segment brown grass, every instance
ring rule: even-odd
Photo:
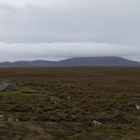
[[[75,68],[8,68],[0,69],[0,82],[7,81],[16,83],[18,88],[16,92],[0,92],[0,113],[7,117],[12,116],[20,120],[17,122],[0,121],[0,140],[10,140],[11,136],[15,140],[30,140],[34,139],[39,140],[89,140],[119,140],[123,139],[128,140],[138,140],[140,136],[139,130],[140,128],[140,110],[137,110],[135,106],[140,104],[140,68],[98,68],[79,67]],[[92,123],[94,119],[104,124],[101,126],[96,126]]]

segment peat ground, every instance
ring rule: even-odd
[[[0,115],[2,115],[6,118],[12,118],[9,120],[0,120],[0,140],[140,140],[140,110],[136,107],[140,105],[140,68],[100,68],[78,67],[76,68],[68,67],[66,68],[0,68],[0,82],[11,82],[17,84],[17,90],[14,92],[0,92]],[[101,125],[94,124],[93,121],[101,122]]]

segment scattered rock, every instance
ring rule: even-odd
[[[7,121],[11,122],[14,121],[19,122],[19,119],[18,119],[14,117],[10,117],[6,119],[8,120]]]
[[[0,121],[6,120],[5,119],[4,115],[0,115]]]
[[[19,119],[15,119],[16,122],[19,122]]]
[[[102,124],[102,123],[95,120],[94,119],[93,124],[97,126],[101,126]]]
[[[71,96],[69,96],[68,95],[67,100],[70,100],[71,98]]]
[[[136,109],[139,110],[140,110],[140,106],[138,105],[136,105]]]
[[[11,83],[4,83],[0,84],[0,91],[16,91],[16,85]]]
[[[11,122],[14,121],[19,122],[19,119],[18,119],[13,116],[7,117],[9,116],[0,115],[0,121],[7,121]]]
[[[52,102],[55,104],[58,104],[60,102],[60,98],[58,97],[51,97],[50,100]]]

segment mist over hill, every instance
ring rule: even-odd
[[[0,63],[0,67],[60,67],[77,66],[97,66],[101,67],[102,66],[113,67],[118,66],[122,67],[125,66],[136,67],[140,67],[140,62],[130,60],[120,57],[76,57],[78,58],[73,58],[57,61],[38,60],[30,61],[24,61],[8,62],[4,62]]]

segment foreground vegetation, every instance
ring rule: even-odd
[[[136,107],[140,105],[140,68],[80,68],[10,68],[0,69],[0,82],[14,82],[17,86],[17,90],[13,92],[0,92],[0,115],[4,115],[5,118],[13,118],[10,120],[0,120],[0,140],[140,140],[140,110]],[[101,125],[96,125],[93,121],[101,122]]]

